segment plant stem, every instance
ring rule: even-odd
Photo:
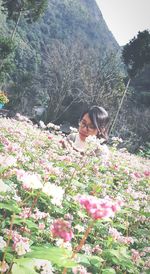
[[[72,260],[74,258],[77,253],[81,250],[90,232],[93,226],[94,222],[95,221],[92,221],[87,228],[83,236],[83,237],[80,242],[74,250],[72,255],[71,258]],[[62,274],[66,274],[67,272],[67,268],[64,268],[63,272],[62,273]]]
[[[91,222],[85,232],[82,239],[81,240],[79,244],[75,249],[71,258],[74,258],[77,252],[79,252],[82,248],[91,230],[93,226],[93,223],[95,222]]]
[[[34,199],[31,207],[29,213],[29,217],[31,212],[32,214],[32,211],[37,202],[38,199],[41,192],[40,190],[37,194],[37,195]]]
[[[13,222],[15,217],[15,213],[13,213],[11,220],[10,227],[10,231],[8,237],[8,238],[5,249],[3,256],[2,263],[2,269],[1,274],[3,274],[3,267],[5,260],[7,249],[9,245],[11,237],[11,233],[13,228]]]

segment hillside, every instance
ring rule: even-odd
[[[72,101],[76,104],[74,108],[78,108],[75,114],[74,122],[76,120],[80,109],[86,104],[96,103],[92,100],[101,101],[102,96],[100,89],[104,90],[109,93],[110,86],[113,87],[114,91],[118,89],[113,79],[110,84],[104,84],[105,78],[112,74],[117,73],[118,60],[113,59],[113,64],[109,65],[111,61],[109,55],[118,51],[119,47],[111,32],[110,32],[96,3],[95,0],[86,1],[80,0],[57,0],[59,1],[49,0],[48,5],[44,13],[37,22],[30,24],[22,17],[18,25],[15,37],[15,42],[16,48],[13,67],[12,71],[3,86],[10,94],[11,98],[9,107],[14,113],[18,111],[22,113],[38,120],[39,118],[37,113],[42,113],[42,119],[48,121],[56,119]],[[2,35],[5,28],[5,36],[12,32],[14,28],[14,23],[8,19],[6,22],[6,17],[1,13],[1,28],[0,32]],[[75,109],[69,108],[69,115]],[[107,61],[108,65],[107,71],[104,65]],[[111,102],[111,99],[107,98],[108,106]],[[117,76],[112,75],[112,79]],[[116,92],[115,97],[118,97]]]

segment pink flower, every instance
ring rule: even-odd
[[[24,237],[23,237],[17,233],[13,235],[12,239],[14,243],[13,245],[13,249],[16,251],[19,256],[26,254],[26,252],[29,252],[30,251],[29,240],[28,238]]]
[[[72,270],[73,274],[92,274],[89,272],[87,272],[86,268],[84,266],[80,265],[78,266],[73,268]]]
[[[21,213],[19,215],[20,217],[26,219],[30,217],[31,215],[31,208],[30,208],[24,207],[26,208],[23,208]]]
[[[119,170],[119,166],[116,164],[113,166],[114,170]]]
[[[70,222],[68,222],[62,219],[58,219],[54,221],[51,228],[51,231],[54,237],[58,237],[62,238],[65,242],[67,241],[71,241],[72,237],[74,236],[73,233]]]
[[[38,210],[40,209],[36,208],[34,211],[34,215],[33,213],[32,216],[35,220],[39,220],[47,218],[49,215],[48,213],[42,212]]]
[[[150,177],[150,171],[147,170],[145,171],[144,172],[145,177]]]
[[[113,239],[117,240],[121,235],[121,233],[116,230],[118,229],[113,228],[109,228],[109,233],[113,238]]]
[[[122,204],[122,202],[118,200],[119,201],[115,201],[107,197],[104,199],[100,199],[96,197],[89,195],[86,196],[84,195],[80,196],[78,198],[79,203],[84,207],[89,215],[95,220],[105,218],[114,217],[114,213],[117,212]]]
[[[16,252],[19,256],[26,254],[28,252],[30,252],[30,246],[29,239],[25,237],[23,237],[15,231],[11,231],[7,230],[6,232],[9,236],[10,234],[13,242],[13,246],[12,247]]]
[[[13,248],[14,246],[14,249],[19,256],[26,254],[26,252],[29,252],[30,250],[29,243],[28,239],[27,241],[25,237],[24,240],[22,236],[22,240],[21,238],[18,242],[15,242]]]
[[[138,263],[140,260],[141,259],[140,254],[138,250],[133,249],[131,250],[132,252],[132,258],[133,262]]]
[[[54,136],[50,135],[48,137],[49,140],[53,139],[53,137]]]
[[[131,177],[134,179],[140,179],[141,177],[141,175],[137,172],[135,172],[131,174]]]
[[[109,229],[109,234],[111,235],[114,240],[116,240],[121,243],[126,244],[133,244],[134,240],[132,237],[124,237],[121,233],[116,230],[118,229],[112,228]]]
[[[72,221],[73,219],[73,215],[69,213],[68,213],[64,215],[64,217],[67,221],[68,220]]]
[[[98,245],[97,244],[94,248],[93,246],[92,253],[97,253],[95,254],[102,253],[102,250],[100,246]]]
[[[39,228],[40,230],[44,230],[45,226],[45,224],[43,223],[39,223]]]

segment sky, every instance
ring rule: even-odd
[[[143,30],[148,29],[150,30],[150,0],[96,0],[97,3],[102,13],[104,19],[109,29],[110,30],[120,46],[122,46],[128,43],[132,38],[137,36],[138,32]]]

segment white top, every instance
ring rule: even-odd
[[[103,158],[104,161],[107,161],[109,157],[109,150],[106,144],[101,144],[99,139],[95,136],[91,136],[87,137],[85,141],[82,141],[80,138],[79,133],[75,133],[68,135],[67,139],[69,142],[71,141],[73,147],[77,150],[81,152],[86,152],[86,148],[88,152],[91,146],[92,151],[95,156],[99,156]]]

